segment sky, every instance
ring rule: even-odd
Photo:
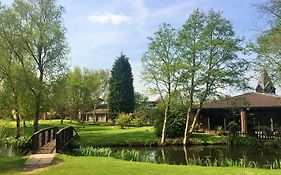
[[[180,29],[192,12],[197,9],[201,9],[205,10],[212,9],[222,11],[222,16],[231,21],[237,36],[244,37],[246,41],[254,41],[258,34],[256,29],[262,27],[263,22],[262,15],[254,5],[263,2],[263,0],[78,0],[58,0],[58,4],[62,5],[65,9],[64,18],[65,27],[67,28],[67,40],[71,49],[69,56],[71,67],[77,66],[95,69],[111,69],[115,59],[123,52],[128,57],[131,64],[134,78],[134,84],[135,90],[142,93],[146,93],[144,84],[141,80],[140,72],[142,71],[141,58],[143,54],[147,49],[148,41],[148,37],[153,35],[161,24],[166,23],[170,23],[175,29]],[[8,4],[12,0],[3,0]],[[251,84],[256,84],[255,80],[252,81]]]

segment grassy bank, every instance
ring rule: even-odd
[[[198,174],[203,175],[264,175],[274,175],[281,174],[281,170],[254,169],[245,168],[229,167],[225,168],[211,167],[204,167],[189,165],[176,165],[156,164],[137,162],[131,162],[110,158],[86,157],[74,157],[62,155],[57,155],[55,165],[49,168],[33,173],[39,175],[59,175],[63,174],[74,175],[78,174],[89,175],[95,174],[96,175],[104,175],[108,174],[113,175],[129,175],[133,174],[142,175],[146,175],[150,174],[157,175],[178,175],[187,174],[194,175]],[[4,162],[8,162],[12,164],[17,166],[17,168],[8,167],[2,168],[3,164],[0,158],[0,174],[5,174],[9,175],[16,174],[22,174],[18,168],[23,165],[22,158],[18,160],[13,158],[9,158]]]

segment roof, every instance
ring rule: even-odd
[[[265,93],[275,93],[276,88],[274,86],[269,76],[266,71],[263,71],[260,76],[259,78],[258,85],[257,84],[256,92]]]
[[[239,108],[281,108],[281,97],[276,95],[267,94],[261,93],[251,92],[253,93],[248,93],[228,98],[210,102],[208,103],[203,104],[202,109],[220,109]]]
[[[103,114],[107,113],[107,109],[95,109],[95,114]]]

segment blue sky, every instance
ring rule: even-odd
[[[65,25],[67,29],[67,39],[71,49],[70,57],[71,59],[70,63],[72,66],[80,66],[95,69],[104,68],[111,69],[113,63],[116,58],[122,52],[126,54],[130,59],[133,71],[135,89],[140,92],[145,92],[144,84],[140,80],[140,73],[142,68],[141,63],[141,58],[147,47],[147,37],[153,35],[153,32],[157,31],[159,25],[165,22],[169,23],[177,29],[181,27],[187,19],[189,14],[197,8],[207,10],[212,8],[223,12],[223,16],[231,21],[235,31],[239,36],[243,36],[248,40],[254,40],[258,33],[254,28],[262,27],[263,20],[261,19],[261,15],[253,4],[257,4],[263,2],[263,0],[78,0],[58,0],[58,3],[64,6],[66,11],[64,15]],[[7,2],[11,0],[3,0]]]

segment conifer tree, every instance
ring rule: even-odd
[[[133,76],[131,71],[131,67],[127,57],[126,57],[122,52],[120,57],[117,57],[116,61],[115,61],[111,71],[111,77],[109,83],[108,107],[110,116],[114,119],[117,115],[119,113],[130,113],[134,111],[134,93],[133,80]]]

